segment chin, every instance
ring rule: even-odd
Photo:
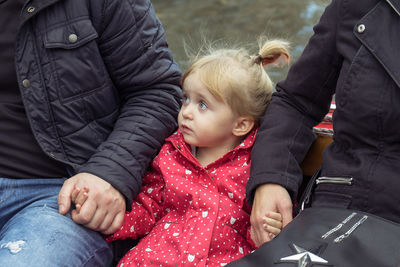
[[[194,139],[189,136],[183,134],[184,141],[188,144],[193,146],[197,146],[197,141],[196,143]]]

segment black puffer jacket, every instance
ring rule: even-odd
[[[276,93],[273,97],[258,133],[252,156],[252,168],[247,190],[250,201],[257,186],[264,183],[277,183],[287,188],[295,197],[303,176],[298,163],[302,160],[314,138],[312,127],[322,120],[330,105],[332,95],[336,93],[336,109],[333,115],[334,141],[323,153],[322,176],[344,178],[342,183],[321,183],[316,186],[312,206],[331,206],[358,209],[378,215],[400,223],[400,132],[398,124],[400,117],[400,2],[392,0],[332,0],[315,29],[315,33],[298,61],[293,65],[286,80],[278,84]],[[351,185],[346,182],[353,178]]]
[[[140,189],[142,176],[151,160],[157,153],[165,138],[171,134],[176,127],[176,118],[180,105],[181,91],[179,86],[181,73],[168,49],[163,29],[149,1],[143,0],[32,0],[22,9],[23,22],[17,37],[15,63],[23,100],[33,132],[43,151],[51,157],[68,164],[73,172],[88,172],[96,175],[109,182],[122,193],[130,203]]]

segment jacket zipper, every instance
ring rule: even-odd
[[[323,176],[325,177],[320,177],[316,179],[316,184],[326,183],[341,184],[352,185],[353,183],[353,178],[351,177],[329,177]]]

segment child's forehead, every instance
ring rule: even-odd
[[[183,85],[183,93],[186,95],[191,97],[191,98],[195,97],[200,98],[207,100],[214,100],[219,102],[223,99],[220,99],[213,94],[204,84],[198,75],[194,75],[190,74],[186,79]]]
[[[208,89],[204,85],[200,80],[196,79],[197,80],[187,79],[184,84],[182,89],[184,94],[195,96],[202,96],[200,97],[212,96]]]
[[[202,81],[201,77],[197,71],[191,73],[187,76],[186,77],[183,84],[183,91],[199,91],[206,90],[206,86],[205,86],[203,81]]]

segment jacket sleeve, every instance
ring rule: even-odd
[[[149,233],[156,223],[163,215],[163,196],[165,184],[160,172],[156,169],[151,168],[146,174],[143,180],[143,185],[142,190],[137,197],[132,203],[131,211],[125,214],[124,221],[122,225],[118,231],[106,238],[109,242],[121,239],[137,239]]]
[[[98,147],[97,151],[79,171],[91,173],[97,175],[110,183],[126,197],[128,208],[133,199],[140,191],[142,178],[149,164],[160,148],[164,141],[177,127],[176,118],[180,108],[181,92],[180,85],[181,72],[169,51],[163,28],[155,13],[151,3],[147,0],[111,0],[104,1],[101,20],[93,21],[99,31],[99,46],[103,59],[121,100],[120,113],[113,130],[106,141]]]
[[[326,9],[319,22],[314,28],[314,33],[298,61],[291,68],[285,81],[277,84],[276,91],[261,123],[252,153],[251,175],[246,188],[247,198],[252,205],[255,190],[260,184],[271,183],[280,184],[288,190],[293,200],[297,198],[297,190],[302,181],[302,172],[299,165],[305,156],[315,137],[311,128],[320,122],[329,109],[340,69],[342,58],[337,50],[336,44],[341,0],[334,0]]]

